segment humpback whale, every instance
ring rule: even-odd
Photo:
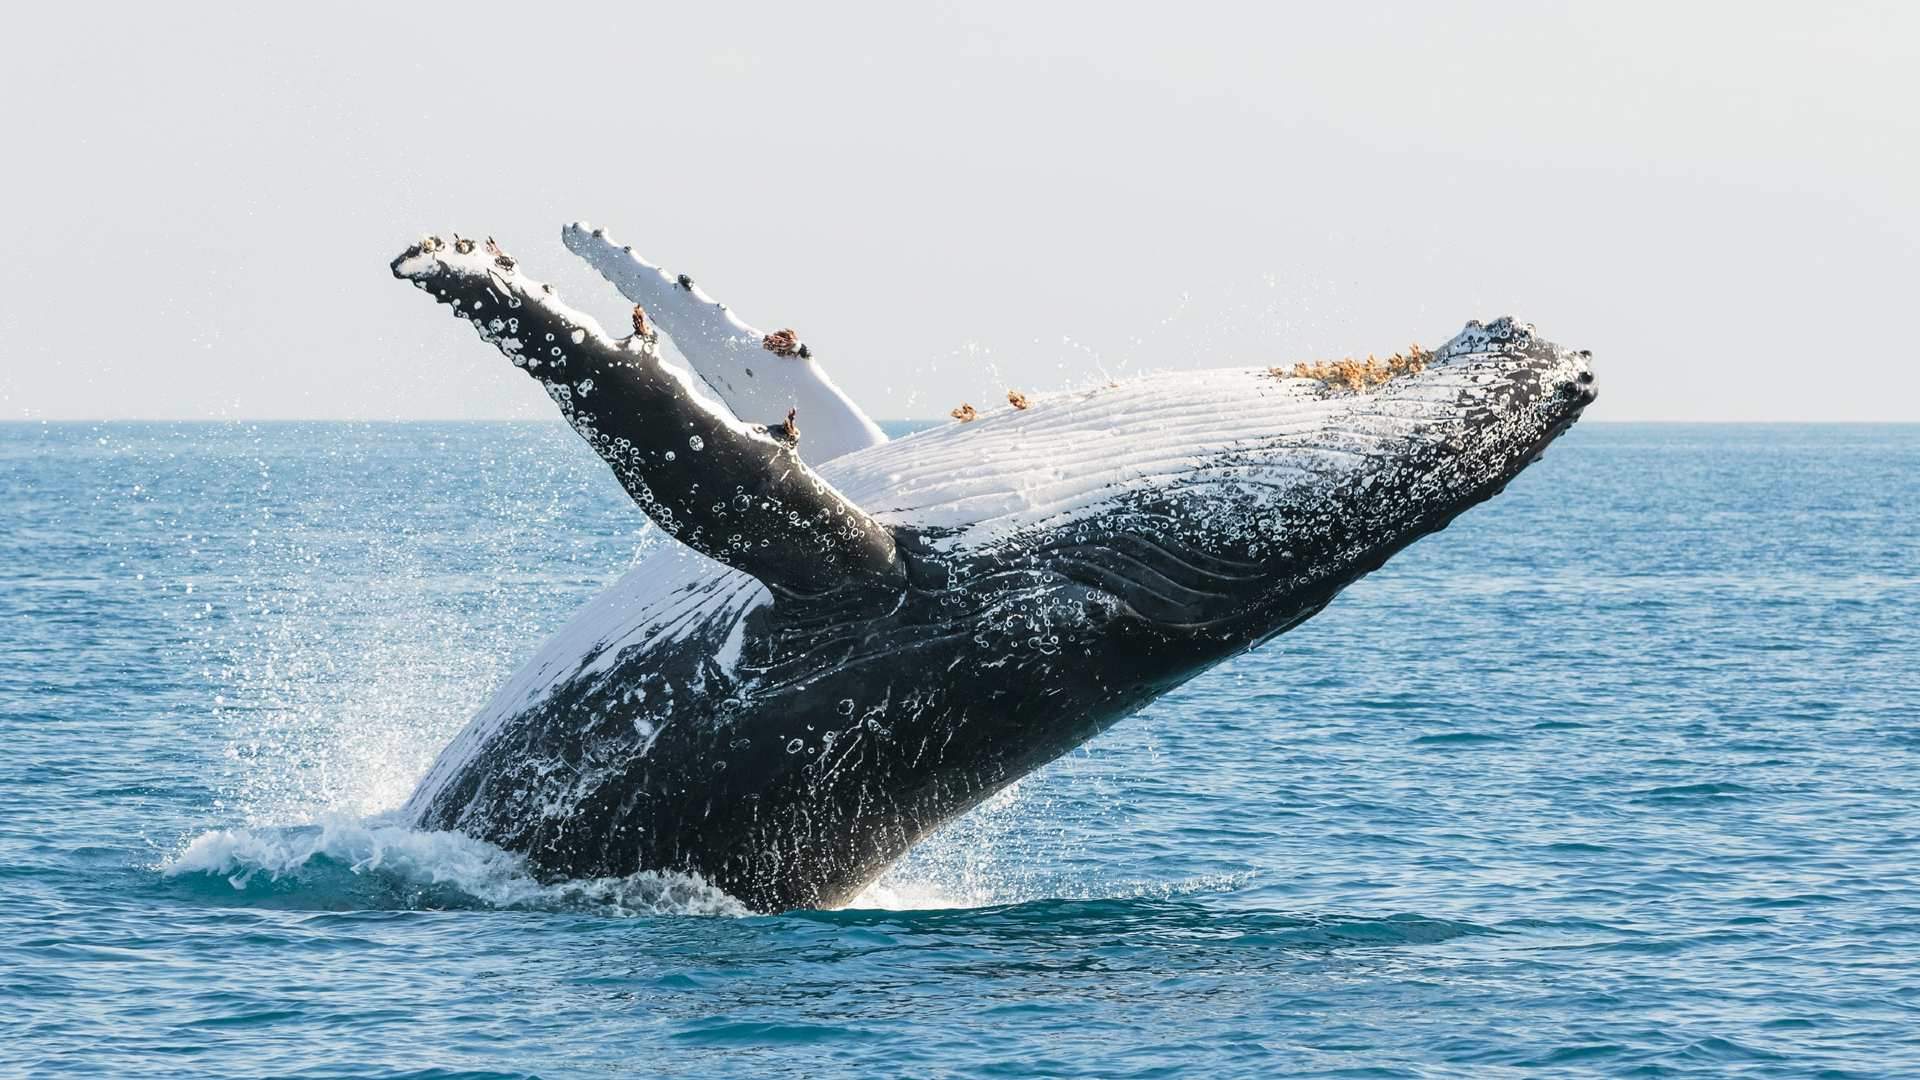
[[[450,309],[539,384],[666,537],[544,646],[444,750],[403,810],[417,827],[463,831],[521,854],[542,878],[627,875],[643,869],[697,874],[760,912],[844,904],[928,832],[1226,658],[1264,643],[1323,609],[1343,588],[1501,489],[1573,423],[1595,396],[1589,353],[1560,348],[1511,318],[1471,323],[1442,344],[1379,360],[1157,374],[1032,399],[890,442],[834,383],[794,331],[760,332],[699,289],[583,224],[561,238],[635,305],[633,333],[616,337],[532,278],[495,244],[430,237],[401,252],[391,271]],[[660,346],[663,331],[688,364],[671,364]]]

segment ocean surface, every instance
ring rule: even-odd
[[[1920,1075],[1920,427],[1580,425],[1501,497],[1404,553],[1305,626],[1204,676],[946,829],[848,909],[751,918],[713,890],[647,877],[541,886],[507,854],[458,836],[413,833],[385,820],[435,754],[522,658],[654,537],[584,445],[559,424],[0,425],[0,1076],[1010,1076]]]

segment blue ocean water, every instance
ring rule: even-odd
[[[1920,1068],[1920,427],[1586,425],[1582,424],[1498,499],[1406,552],[1305,626],[1187,686],[933,838],[850,910],[745,918],[709,891],[643,879],[540,886],[486,845],[402,830],[381,817],[517,662],[653,537],[586,448],[559,424],[4,425],[0,440],[0,1074],[303,1076],[741,1076],[1629,1075],[1882,1076]]]

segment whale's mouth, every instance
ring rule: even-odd
[[[914,554],[963,560],[972,572],[1014,574],[1030,568],[1064,576],[1118,601],[1130,614],[1174,632],[1202,633],[1224,625],[1291,625],[1290,605],[1308,609],[1408,544],[1502,490],[1580,417],[1597,396],[1590,354],[1560,348],[1510,319],[1468,326],[1443,345],[1378,359],[1147,375],[1124,383],[1037,398],[829,462],[822,475],[907,541]]]
[[[1528,464],[1540,461],[1549,444],[1567,432],[1599,397],[1594,374],[1589,367],[1578,372],[1574,383],[1562,391],[1563,396],[1568,399],[1569,405],[1563,416],[1554,422],[1528,458]],[[1584,360],[1590,355],[1583,351],[1580,355]]]

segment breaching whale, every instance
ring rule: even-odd
[[[843,904],[928,832],[1201,672],[1298,624],[1397,551],[1501,490],[1595,399],[1588,353],[1561,349],[1510,318],[1471,323],[1442,345],[1376,361],[1160,374],[1043,397],[889,443],[790,330],[763,335],[699,290],[580,224],[562,238],[636,305],[633,334],[616,338],[529,277],[495,244],[427,237],[391,264],[536,379],[669,541],[654,547],[539,651],[442,753],[403,811],[418,827],[459,830],[521,853],[543,878],[626,875],[644,869],[697,874],[759,911]],[[690,364],[686,371],[662,359],[662,330]]]

